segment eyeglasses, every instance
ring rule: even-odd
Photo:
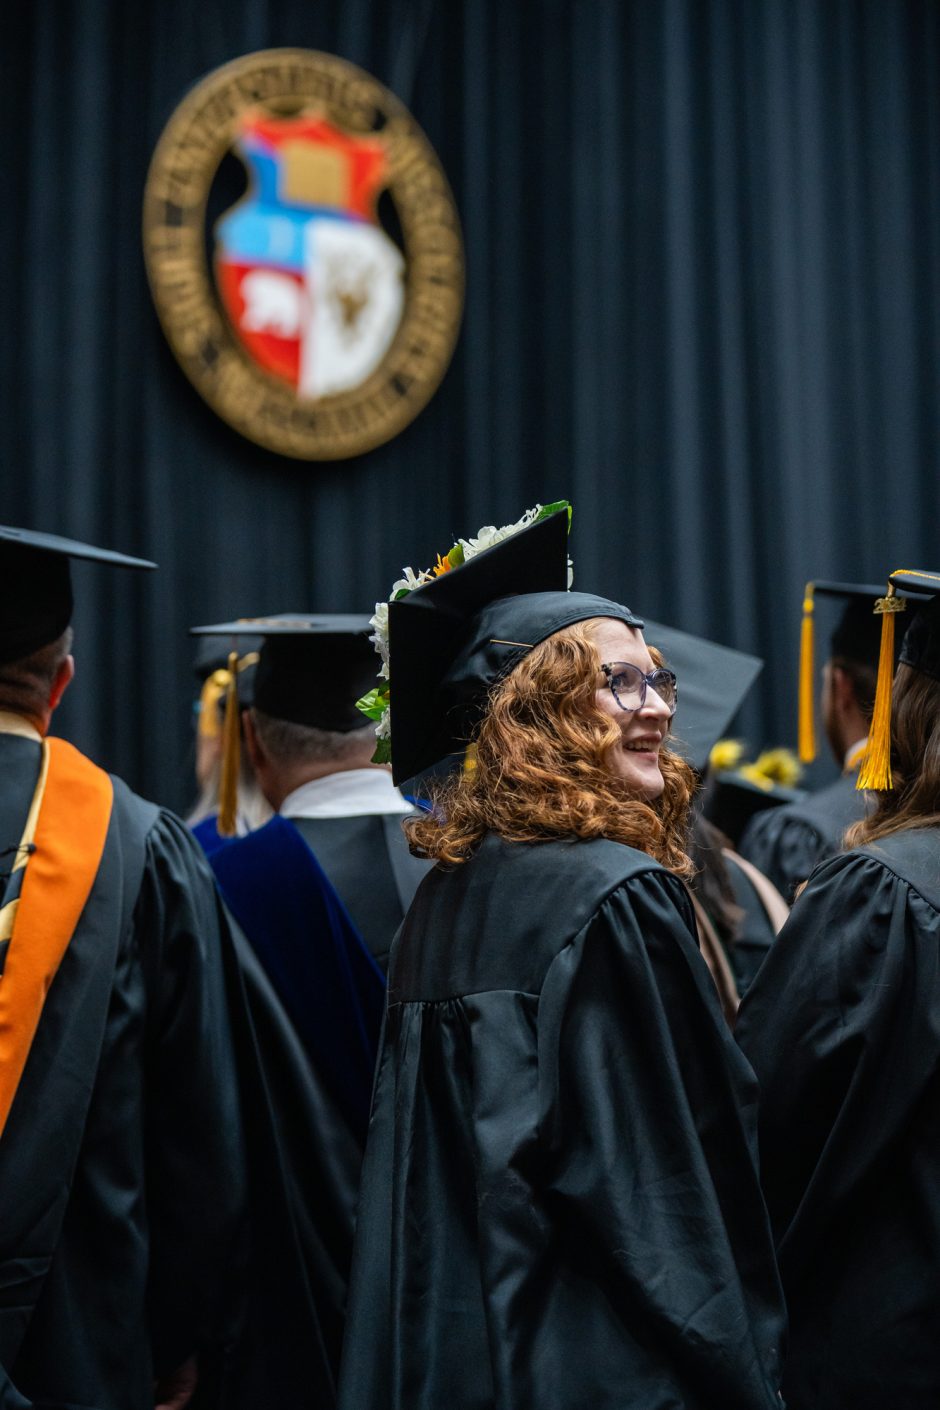
[[[613,696],[619,707],[625,711],[634,712],[642,708],[646,703],[647,689],[651,688],[668,707],[670,716],[675,713],[677,702],[677,679],[673,672],[663,667],[646,674],[636,666],[626,662],[602,663],[601,667]]]

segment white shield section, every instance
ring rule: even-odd
[[[400,251],[379,227],[346,220],[314,217],[305,229],[304,263],[308,295],[301,350],[299,393],[310,398],[347,391],[361,384],[376,369],[390,347],[403,315],[405,262]]]
[[[303,289],[296,281],[281,273],[257,268],[243,278],[240,287],[244,308],[239,325],[249,331],[273,334],[281,338],[294,339],[301,337],[303,329]]]

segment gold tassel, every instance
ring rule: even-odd
[[[237,681],[238,669],[238,657],[236,652],[231,652],[228,659],[228,671],[230,675],[222,732],[222,748],[218,820],[217,825],[220,835],[228,837],[235,836],[236,830],[238,777],[240,769],[240,718]]]
[[[798,696],[798,753],[800,761],[805,764],[813,763],[816,755],[815,728],[814,724],[815,678],[814,647],[814,584],[808,583],[805,588],[801,629],[799,687]]]
[[[906,608],[905,599],[896,597],[894,586],[889,584],[888,596],[875,600],[874,613],[882,615],[882,628],[874,710],[866,751],[861,764],[856,785],[857,790],[888,791],[893,787],[890,763],[891,741],[891,701],[894,671],[894,657],[895,615]]]
[[[201,690],[198,720],[198,734],[204,738],[218,738],[221,732],[219,717],[219,703],[227,691],[231,678],[230,672],[225,669],[217,669],[206,679]]]

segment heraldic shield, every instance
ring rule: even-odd
[[[347,135],[322,118],[269,118],[251,114],[245,116],[236,146],[252,177],[248,194],[220,218],[215,227],[215,272],[221,299],[233,327],[246,350],[259,366],[290,383],[300,396],[313,399],[350,390],[364,382],[384,359],[401,321],[404,307],[405,258],[377,221],[376,201],[387,180],[386,153],[380,139]]]

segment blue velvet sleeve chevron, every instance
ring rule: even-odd
[[[255,950],[314,1065],[342,1107],[354,1131],[363,1138],[368,1121],[372,1084],[385,999],[385,982],[340,899],[294,824],[277,816],[260,829],[217,850],[209,858],[226,905]]]

